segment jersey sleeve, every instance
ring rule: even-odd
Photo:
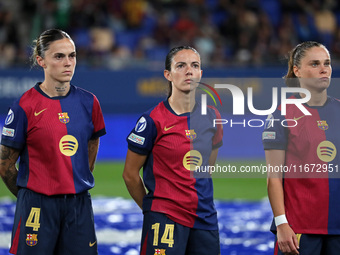
[[[27,117],[24,111],[19,105],[16,101],[10,108],[6,118],[2,132],[1,144],[6,146],[9,147],[21,150],[25,145],[26,141],[27,127]]]
[[[285,120],[285,117],[281,115],[281,111],[277,110],[274,113],[269,115],[266,120],[265,127],[265,128],[262,134],[262,142],[265,150],[275,149],[280,150],[286,150],[288,137],[288,128],[287,128],[282,125],[284,120]]]
[[[128,148],[132,151],[139,154],[146,155],[150,153],[153,147],[157,134],[157,130],[155,124],[153,120],[149,115],[145,114],[143,114],[138,120],[136,125],[132,131],[131,131],[126,140],[127,140],[128,144]]]
[[[91,138],[92,139],[93,139],[97,138],[106,134],[105,124],[100,104],[96,96],[94,96],[94,99],[92,113],[92,120],[94,127],[94,132]]]
[[[213,142],[212,147],[214,149],[216,149],[222,146],[223,144],[223,125],[221,124],[217,124],[216,127],[216,132],[213,138]],[[213,107],[216,116],[215,119],[221,119],[221,116],[219,112],[216,108]]]

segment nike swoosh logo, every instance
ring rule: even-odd
[[[89,247],[93,247],[96,243],[98,241],[96,241],[92,243],[90,241],[89,243]]]
[[[37,116],[39,115],[46,110],[48,109],[46,108],[44,109],[39,112],[34,112],[34,115]]]
[[[303,115],[299,117],[298,118],[294,117],[295,122],[296,121],[306,116],[307,115]]]
[[[173,126],[166,128],[168,127],[164,127],[164,131],[167,131],[174,127],[175,127],[175,125]]]

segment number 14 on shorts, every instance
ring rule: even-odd
[[[174,233],[174,224],[165,224],[165,228],[161,238],[160,242],[164,244],[168,244],[168,247],[173,247],[174,241],[173,237]],[[153,246],[158,246],[159,242],[159,237],[160,223],[156,223],[152,225],[152,229],[154,232]]]

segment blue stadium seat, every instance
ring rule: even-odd
[[[89,33],[89,29],[78,29],[72,32],[72,36],[74,41],[77,46],[77,48],[89,48],[91,43],[91,38]]]
[[[332,44],[334,37],[332,33],[319,33],[319,36],[322,44],[324,44],[329,50],[332,46]]]
[[[259,3],[262,9],[269,17],[269,18],[274,26],[275,27],[277,27],[279,24],[281,17],[281,9],[280,2],[277,0],[259,0]]]
[[[334,13],[336,17],[337,25],[340,26],[340,11],[337,11]]]
[[[147,59],[153,61],[164,61],[167,54],[168,54],[169,48],[165,46],[157,46],[146,50],[145,53]]]
[[[144,17],[142,24],[141,33],[144,35],[151,35],[153,32],[157,22],[155,18],[156,17],[153,17],[148,15]]]
[[[212,13],[212,21],[216,26],[220,26],[222,23],[223,22],[229,17],[229,14],[225,12],[227,11],[221,10],[217,10]]]
[[[131,30],[127,30],[129,31],[124,31],[116,32],[115,35],[115,41],[117,46],[124,46],[128,48],[132,51],[134,50],[138,43],[139,35],[137,31]]]
[[[212,11],[216,8],[218,4],[218,0],[205,0],[205,4],[208,9]]]

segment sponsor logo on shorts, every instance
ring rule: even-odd
[[[166,252],[165,254],[166,249],[155,249],[155,251],[154,255],[166,255]]]
[[[140,132],[144,131],[147,125],[146,119],[143,117],[141,117],[135,127],[135,131],[139,133]]]
[[[10,109],[7,116],[5,120],[5,125],[8,125],[12,123],[14,119],[14,112]]]
[[[133,133],[131,133],[128,138],[130,140],[138,144],[143,145],[145,141],[145,138],[137,135]]]
[[[37,234],[27,234],[26,240],[26,244],[29,246],[31,246],[31,247],[36,245],[38,241],[37,236]]]
[[[93,247],[96,243],[98,241],[93,241],[95,242],[89,242],[89,247]]]
[[[263,132],[262,136],[262,140],[268,139],[272,139],[272,140],[276,138],[276,132],[268,131],[264,131],[266,132]]]
[[[5,127],[3,127],[2,134],[5,136],[14,137],[15,130],[14,129],[10,129]]]

